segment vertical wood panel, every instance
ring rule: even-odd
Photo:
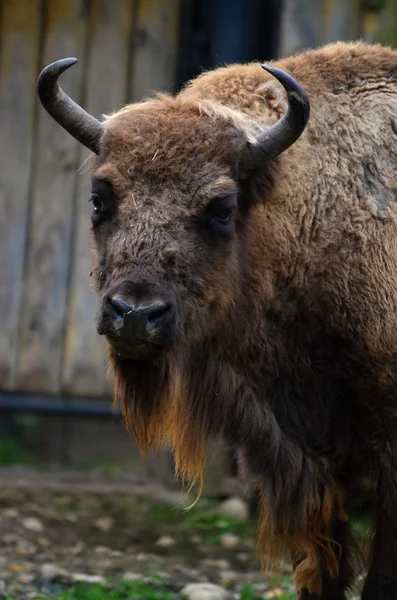
[[[105,390],[105,340],[96,333],[94,320],[98,302],[96,295],[90,286],[89,273],[91,269],[90,248],[90,217],[91,207],[88,203],[90,187],[88,175],[83,171],[78,177],[78,186],[75,227],[74,251],[69,301],[68,322],[64,355],[63,387],[65,392],[84,395],[101,395]],[[90,113],[98,117],[118,109],[125,103],[127,84],[127,71],[129,59],[130,41],[134,2],[130,0],[97,0],[92,7],[93,11],[89,35],[90,45],[86,79],[87,89],[85,106]],[[84,150],[83,159],[89,156],[89,152]]]
[[[379,41],[387,45],[397,48],[397,4],[396,0],[386,0],[381,11],[375,12],[371,15],[367,13],[367,25],[370,41]],[[371,19],[373,23],[368,23]]]
[[[67,283],[73,201],[78,153],[78,144],[40,108],[38,115],[38,130],[37,153],[32,194],[32,215],[29,234],[29,248],[26,274],[24,280],[24,293],[20,317],[21,321],[17,387],[27,391],[57,393],[60,388],[60,367],[62,356],[62,342],[66,303]],[[46,7],[46,23],[43,64],[47,64],[57,59],[76,55],[84,57],[87,16],[87,0],[48,0]],[[81,95],[83,68],[74,67],[62,76],[62,87],[79,102]]]
[[[335,42],[342,40],[356,40],[360,35],[360,0],[351,0],[347,3],[346,0],[323,0],[323,15],[321,37],[321,44]]]
[[[180,0],[139,0],[137,15],[137,27],[135,31],[133,48],[134,52],[132,63],[130,101],[136,101],[152,95],[158,91],[172,91],[176,81],[176,70]]]
[[[281,24],[280,54],[285,56],[328,43],[341,40],[355,40],[361,35],[361,19],[360,0],[284,0]]]
[[[3,0],[2,5],[1,25],[0,72],[0,165],[0,255],[1,259],[0,272],[0,388],[9,389],[13,384],[13,374],[16,357],[18,321],[22,290],[22,284],[32,150],[33,144],[34,114],[36,98],[35,90],[38,64],[41,6],[41,0]]]
[[[321,34],[321,28],[322,0],[283,0],[283,7],[281,21],[280,52],[280,56],[288,56],[298,52],[305,48],[314,48],[320,44]]]

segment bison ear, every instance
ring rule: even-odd
[[[242,178],[247,177],[267,163],[280,155],[299,139],[306,127],[310,116],[310,103],[304,90],[294,78],[280,69],[262,64],[264,69],[273,75],[282,85],[286,91],[288,106],[286,113],[272,126],[267,128],[253,141],[247,143],[240,156],[238,166],[238,171]]]
[[[252,173],[250,177],[244,177],[239,180],[240,198],[240,202],[243,208],[247,209],[254,204],[263,204],[273,188],[276,180],[279,169],[279,165],[278,161],[271,161],[265,163],[261,168]]]

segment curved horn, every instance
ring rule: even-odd
[[[99,121],[89,114],[66,95],[58,83],[58,79],[63,72],[73,65],[77,63],[77,59],[73,58],[68,58],[54,62],[43,69],[38,78],[38,92],[42,105],[53,118],[69,133],[81,143],[95,153],[99,155],[99,144],[101,136],[103,132],[103,126]]]
[[[303,132],[308,122],[310,113],[310,104],[305,92],[295,79],[285,72],[275,67],[262,65],[262,68],[272,74],[283,86],[287,93],[288,105],[288,109],[286,113],[276,124],[269,128],[259,135],[255,142],[247,144],[240,160],[240,170],[242,173],[252,171],[257,167],[265,160],[270,160],[276,157],[282,153],[298,139]]]

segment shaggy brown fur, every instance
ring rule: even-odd
[[[99,156],[93,167],[93,178],[107,178],[113,190],[104,201],[109,204],[109,218],[94,229],[95,279],[100,297],[125,279],[162,283],[178,307],[177,332],[172,344],[155,359],[135,361],[122,358],[110,349],[110,362],[116,376],[116,397],[120,400],[128,428],[133,431],[143,453],[149,448],[170,447],[175,454],[177,473],[188,482],[201,482],[207,441],[223,437],[237,452],[241,469],[250,484],[260,490],[263,508],[259,539],[275,554],[287,551],[294,561],[296,584],[302,598],[342,600],[352,578],[348,525],[343,505],[353,483],[365,476],[377,487],[379,502],[374,555],[363,597],[367,600],[397,598],[397,115],[397,53],[385,48],[360,44],[335,44],[274,63],[297,79],[311,99],[311,122],[299,141],[272,163],[263,165],[247,179],[240,179],[236,165],[246,143],[280,118],[287,108],[282,86],[257,64],[235,65],[201,75],[175,97],[164,96],[125,108],[107,119]],[[227,235],[209,229],[202,220],[209,200],[224,194],[237,194],[238,202],[233,228]]]

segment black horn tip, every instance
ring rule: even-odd
[[[99,154],[100,142],[103,131],[103,125],[65,94],[58,82],[60,75],[69,68],[78,62],[76,58],[66,58],[57,61],[49,65],[43,69],[38,78],[38,94],[44,108],[55,121],[77,140],[94,153]]]
[[[45,104],[53,94],[54,87],[57,83],[57,81],[61,74],[79,61],[75,58],[66,58],[54,62],[44,68],[39,75],[37,85],[38,83],[38,91],[40,99]]]
[[[261,67],[275,77],[283,86],[287,93],[289,102],[295,103],[299,103],[301,110],[302,126],[305,127],[310,117],[310,103],[306,93],[298,82],[290,75],[284,71],[276,67],[264,64],[262,64]]]

